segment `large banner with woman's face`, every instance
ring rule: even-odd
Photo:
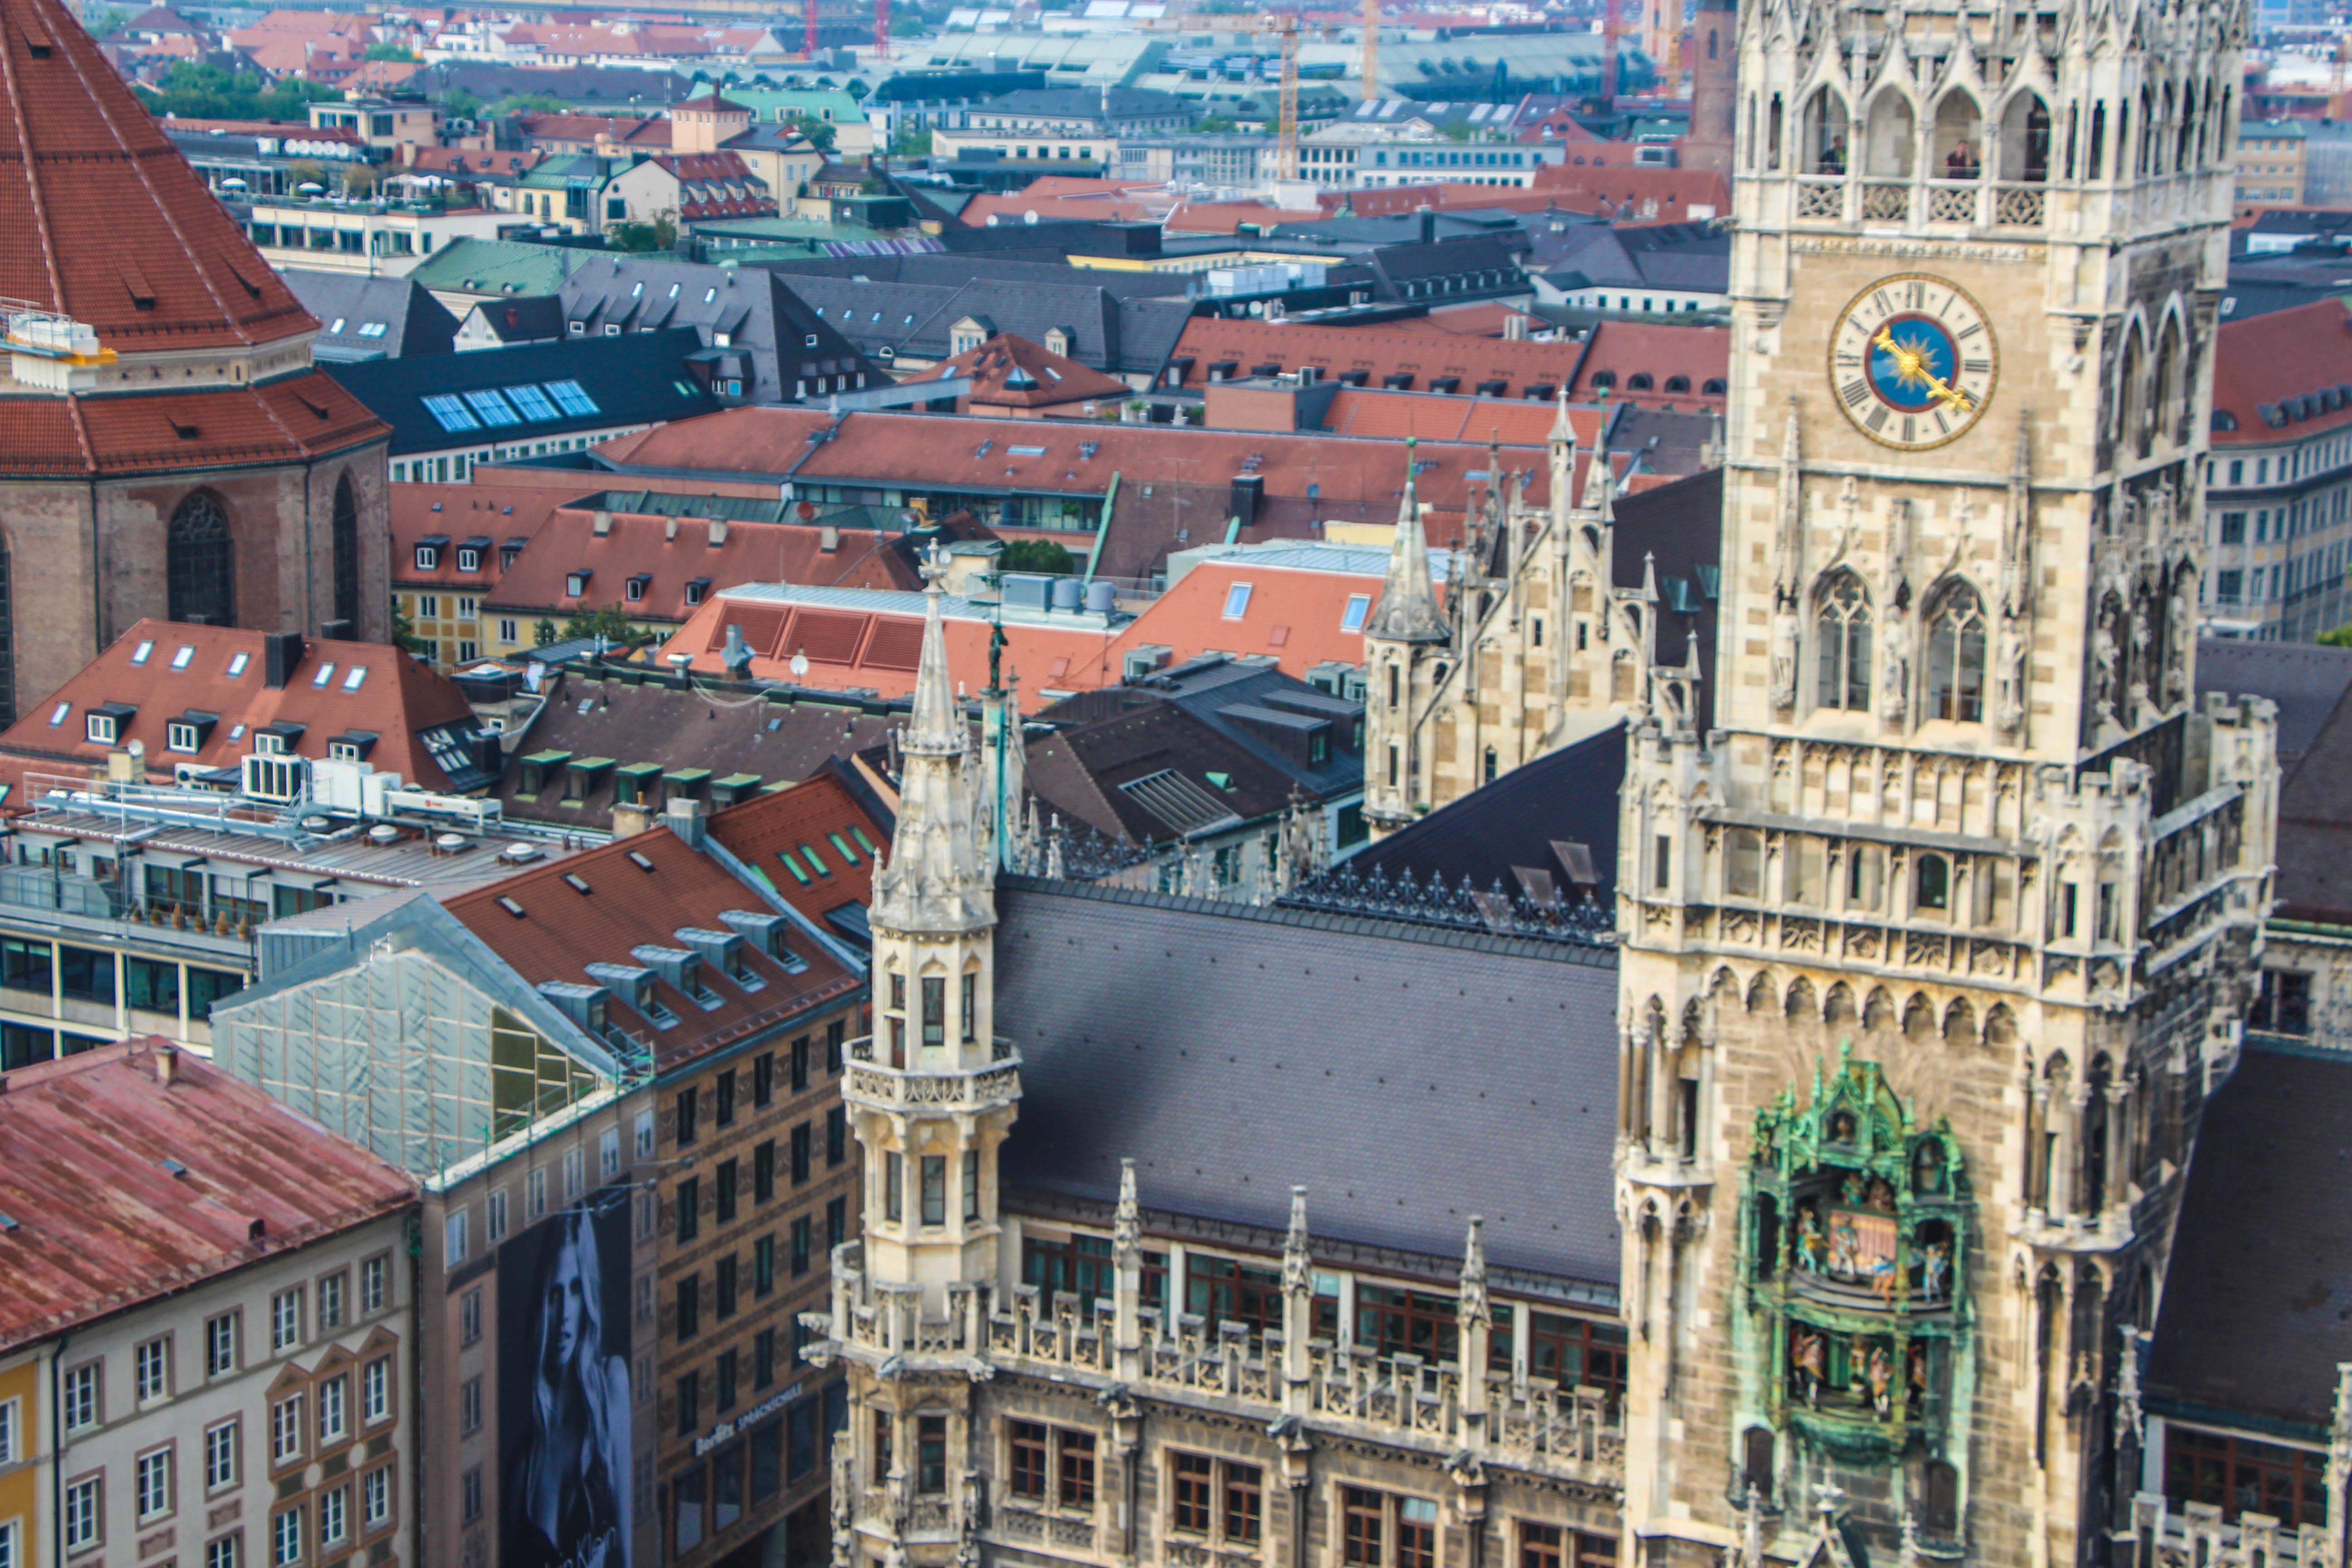
[[[628,1568],[631,1536],[629,1188],[616,1184],[530,1226],[502,1246],[499,1255],[499,1446],[502,1456],[502,1568]]]

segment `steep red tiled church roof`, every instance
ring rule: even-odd
[[[121,353],[257,344],[310,331],[316,324],[204,185],[80,26],[54,0],[0,0],[0,299],[32,302],[94,327],[102,343]]]

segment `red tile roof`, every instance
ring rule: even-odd
[[[1521,397],[1531,385],[1559,386],[1573,374],[1578,344],[1459,337],[1421,331],[1400,331],[1387,325],[1347,327],[1197,316],[1186,323],[1174,354],[1192,361],[1185,381],[1193,386],[1208,380],[1210,365],[1230,362],[1236,375],[1253,375],[1260,364],[1274,364],[1285,373],[1313,365],[1323,379],[1339,378],[1352,369],[1366,372],[1369,385],[1379,388],[1391,374],[1411,374],[1411,390],[1429,390],[1440,377],[1455,377],[1459,395],[1473,395],[1483,383],[1501,382],[1505,397]]]
[[[0,1235],[0,1352],[173,1293],[260,1260],[400,1212],[415,1200],[409,1175],[325,1131],[208,1062],[151,1039],[108,1047],[10,1072],[0,1098],[0,1211],[11,1223]]]
[[[88,716],[110,704],[131,710],[118,720],[116,745],[141,742],[148,776],[169,783],[178,763],[229,768],[255,748],[253,731],[280,722],[301,727],[286,749],[296,756],[325,758],[330,741],[358,731],[378,737],[365,759],[380,773],[396,773],[418,788],[445,790],[450,782],[421,739],[422,731],[470,721],[471,710],[455,684],[399,650],[377,644],[310,639],[285,688],[268,688],[264,633],[143,618],[64,685],[25,710],[26,716],[0,734],[0,752],[81,770],[102,763],[114,746],[88,740]],[[194,752],[170,750],[167,725],[193,712],[215,717]],[[353,686],[353,670],[366,671]]]
[[[1556,405],[1542,401],[1443,396],[1352,389],[1335,394],[1325,416],[1325,427],[1335,434],[1396,439],[1410,437],[1424,441],[1481,443],[1492,438],[1509,447],[1547,446],[1557,416]],[[1580,461],[1597,441],[1603,416],[1597,406],[1571,406],[1570,422],[1578,439]]]
[[[2344,298],[2333,298],[2223,324],[2216,335],[2212,444],[2217,447],[2272,443],[2352,425],[2352,398],[2342,390],[2352,384],[2352,305]],[[2335,394],[2336,408],[2326,408],[2322,391]]]
[[[1133,394],[1126,384],[1013,333],[1000,333],[978,346],[910,379],[915,382],[971,377],[974,385],[960,405],[966,411],[984,414],[1002,408],[1035,409],[1092,401],[1124,400]]]
[[[763,794],[712,816],[708,826],[711,836],[744,864],[759,871],[794,909],[814,920],[849,904],[870,904],[874,847],[887,850],[892,825],[873,816],[840,778],[827,771],[784,790]],[[811,879],[803,883],[780,856],[790,850]],[[815,864],[810,864],[805,849],[815,848]]]
[[[1056,420],[1016,420],[887,412],[856,413],[837,417],[814,409],[744,407],[670,423],[601,444],[599,456],[624,469],[641,467],[677,475],[793,476],[797,483],[886,484],[911,490],[1000,490],[1102,496],[1117,473],[1123,487],[1186,486],[1226,493],[1237,474],[1257,474],[1269,501],[1314,500],[1318,517],[1392,521],[1402,486],[1402,453],[1393,446],[1338,441],[1318,431],[1299,434]],[[1421,446],[1419,496],[1429,510],[1433,541],[1443,542],[1457,529],[1473,485],[1467,476],[1485,468],[1483,443]],[[1552,344],[1489,344],[1469,340],[1470,349],[1561,349]],[[1541,501],[1547,482],[1539,464],[1528,500]],[[829,427],[833,437],[812,451],[808,441]],[[1436,340],[1444,351],[1462,347],[1453,340]],[[1422,335],[1411,342],[1425,350],[1433,340]],[[1352,336],[1348,329],[1307,329]]]
[[[1529,323],[1531,331],[1549,331],[1549,324],[1522,310],[1497,300],[1478,302],[1433,309],[1424,316],[1404,318],[1385,324],[1398,331],[1442,332],[1466,337],[1503,338],[1509,321],[1515,319]]]
[[[641,944],[683,949],[680,929],[728,932],[722,915],[730,911],[768,913],[758,895],[713,858],[691,848],[666,827],[656,827],[457,895],[446,902],[449,910],[528,984],[597,984],[589,963],[646,967],[631,952]],[[612,1008],[614,1023],[652,1045],[660,1072],[856,993],[860,978],[819,944],[795,931],[789,946],[807,966],[795,973],[747,941],[745,964],[765,984],[752,991],[705,963],[703,981],[720,1001],[711,1009],[657,978],[655,994],[679,1022],[660,1029],[620,997]]]
[[[388,437],[390,429],[323,372],[312,371],[265,384],[153,395],[0,398],[0,474],[122,475],[253,464],[275,464],[325,455]]]
[[[711,545],[707,520],[612,511],[608,532],[599,536],[592,510],[564,506],[551,510],[520,555],[487,592],[485,607],[571,615],[617,603],[631,616],[682,622],[695,611],[685,600],[688,583],[701,579],[709,595],[749,583],[782,581],[820,586],[899,588],[909,586],[887,563],[887,535],[869,530],[836,530],[836,548],[824,550],[822,527],[760,522],[727,523],[721,543]],[[567,595],[569,574],[584,570],[592,574],[582,595]],[[641,601],[625,598],[626,583],[641,574],[646,580]]]
[[[0,298],[28,301],[66,314],[94,328],[102,343],[120,352],[240,345],[277,341],[315,329],[315,323],[101,55],[95,42],[57,0],[0,0],[0,47],[6,67],[0,86]]]
[[[1606,371],[1612,380],[1606,395],[1649,409],[1670,405],[1678,409],[1724,409],[1731,335],[1728,328],[1611,319],[1597,325],[1583,344],[1570,389],[1571,399],[1586,401],[1600,394],[1596,377]],[[1642,376],[1649,377],[1646,387],[1635,384]],[[1685,383],[1679,389],[1669,389],[1670,382]],[[1706,392],[1712,383],[1718,390]]]

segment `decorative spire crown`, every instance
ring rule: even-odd
[[[900,805],[889,857],[877,870],[871,923],[884,931],[942,934],[979,931],[994,923],[990,817],[974,769],[969,766],[967,721],[950,687],[943,630],[945,552],[935,545],[920,566],[927,582],[926,618],[911,713],[898,738],[901,759]]]
[[[1450,636],[1432,587],[1427,544],[1416,493],[1415,441],[1407,438],[1407,469],[1381,600],[1364,627],[1367,638],[1401,642],[1444,642]]]

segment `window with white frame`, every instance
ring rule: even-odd
[[[206,1543],[204,1561],[205,1568],[240,1568],[241,1536],[230,1534]]]
[[[102,1542],[101,1525],[102,1477],[93,1477],[67,1484],[62,1496],[61,1534],[67,1552],[75,1552],[92,1549]]]
[[[526,1173],[526,1215],[528,1219],[537,1219],[545,1215],[547,1207],[546,1173],[543,1167],[534,1167]]]
[[[584,1157],[583,1149],[575,1146],[564,1151],[562,1158],[564,1196],[567,1203],[576,1201],[583,1193]]]
[[[283,1568],[302,1562],[304,1509],[298,1505],[273,1516],[271,1522],[271,1562],[274,1568]]]
[[[142,1525],[172,1512],[172,1451],[167,1448],[139,1456],[135,1463],[136,1515]]]
[[[100,1364],[93,1361],[68,1370],[61,1380],[60,1394],[63,1426],[69,1430],[94,1426],[100,1420]]]
[[[0,1568],[25,1568],[22,1560],[21,1537],[18,1525],[15,1521],[0,1522]]]
[[[299,1286],[274,1294],[271,1300],[271,1348],[274,1354],[298,1347],[302,1340],[303,1290]]]
[[[453,1267],[464,1262],[468,1253],[467,1210],[459,1208],[447,1215],[445,1223],[445,1266]]]
[[[389,1419],[390,1358],[386,1356],[369,1362],[363,1369],[362,1389],[362,1420],[371,1426]]]
[[[240,1424],[234,1419],[206,1429],[205,1436],[205,1485],[208,1492],[216,1491],[236,1485],[239,1470],[239,1446]]]
[[[346,1486],[333,1489],[321,1494],[319,1499],[319,1541],[321,1551],[331,1551],[345,1542],[349,1534],[350,1489]]]
[[[600,1180],[609,1181],[618,1174],[621,1163],[620,1135],[617,1130],[608,1130],[601,1135],[599,1152]]]
[[[348,1433],[349,1378],[343,1374],[320,1382],[317,1387],[319,1414],[320,1441],[322,1447],[341,1440]]]
[[[362,1478],[362,1488],[363,1528],[373,1530],[380,1528],[389,1521],[391,1510],[391,1472],[388,1466],[370,1472]]]
[[[638,1115],[635,1128],[635,1157],[641,1161],[651,1160],[655,1152],[655,1121],[651,1112],[643,1112]]]
[[[164,1397],[170,1393],[170,1340],[164,1336],[138,1344],[134,1350],[134,1379],[135,1397],[142,1403]]]
[[[320,1278],[318,1283],[318,1310],[319,1326],[322,1331],[337,1330],[343,1326],[348,1276],[339,1271]]]
[[[239,1313],[231,1311],[208,1319],[205,1325],[205,1373],[207,1377],[216,1377],[232,1373],[236,1369],[239,1358]]]
[[[0,1401],[0,1465],[15,1463],[18,1457],[21,1400],[13,1398]]]
[[[508,1194],[504,1188],[492,1190],[486,1197],[486,1243],[494,1245],[502,1240],[506,1235],[508,1227]]]
[[[299,1392],[273,1404],[271,1411],[272,1458],[274,1464],[282,1465],[299,1459],[305,1454],[304,1396]]]
[[[389,1259],[383,1256],[364,1260],[361,1266],[361,1311],[372,1315],[384,1310],[388,1300]]]

